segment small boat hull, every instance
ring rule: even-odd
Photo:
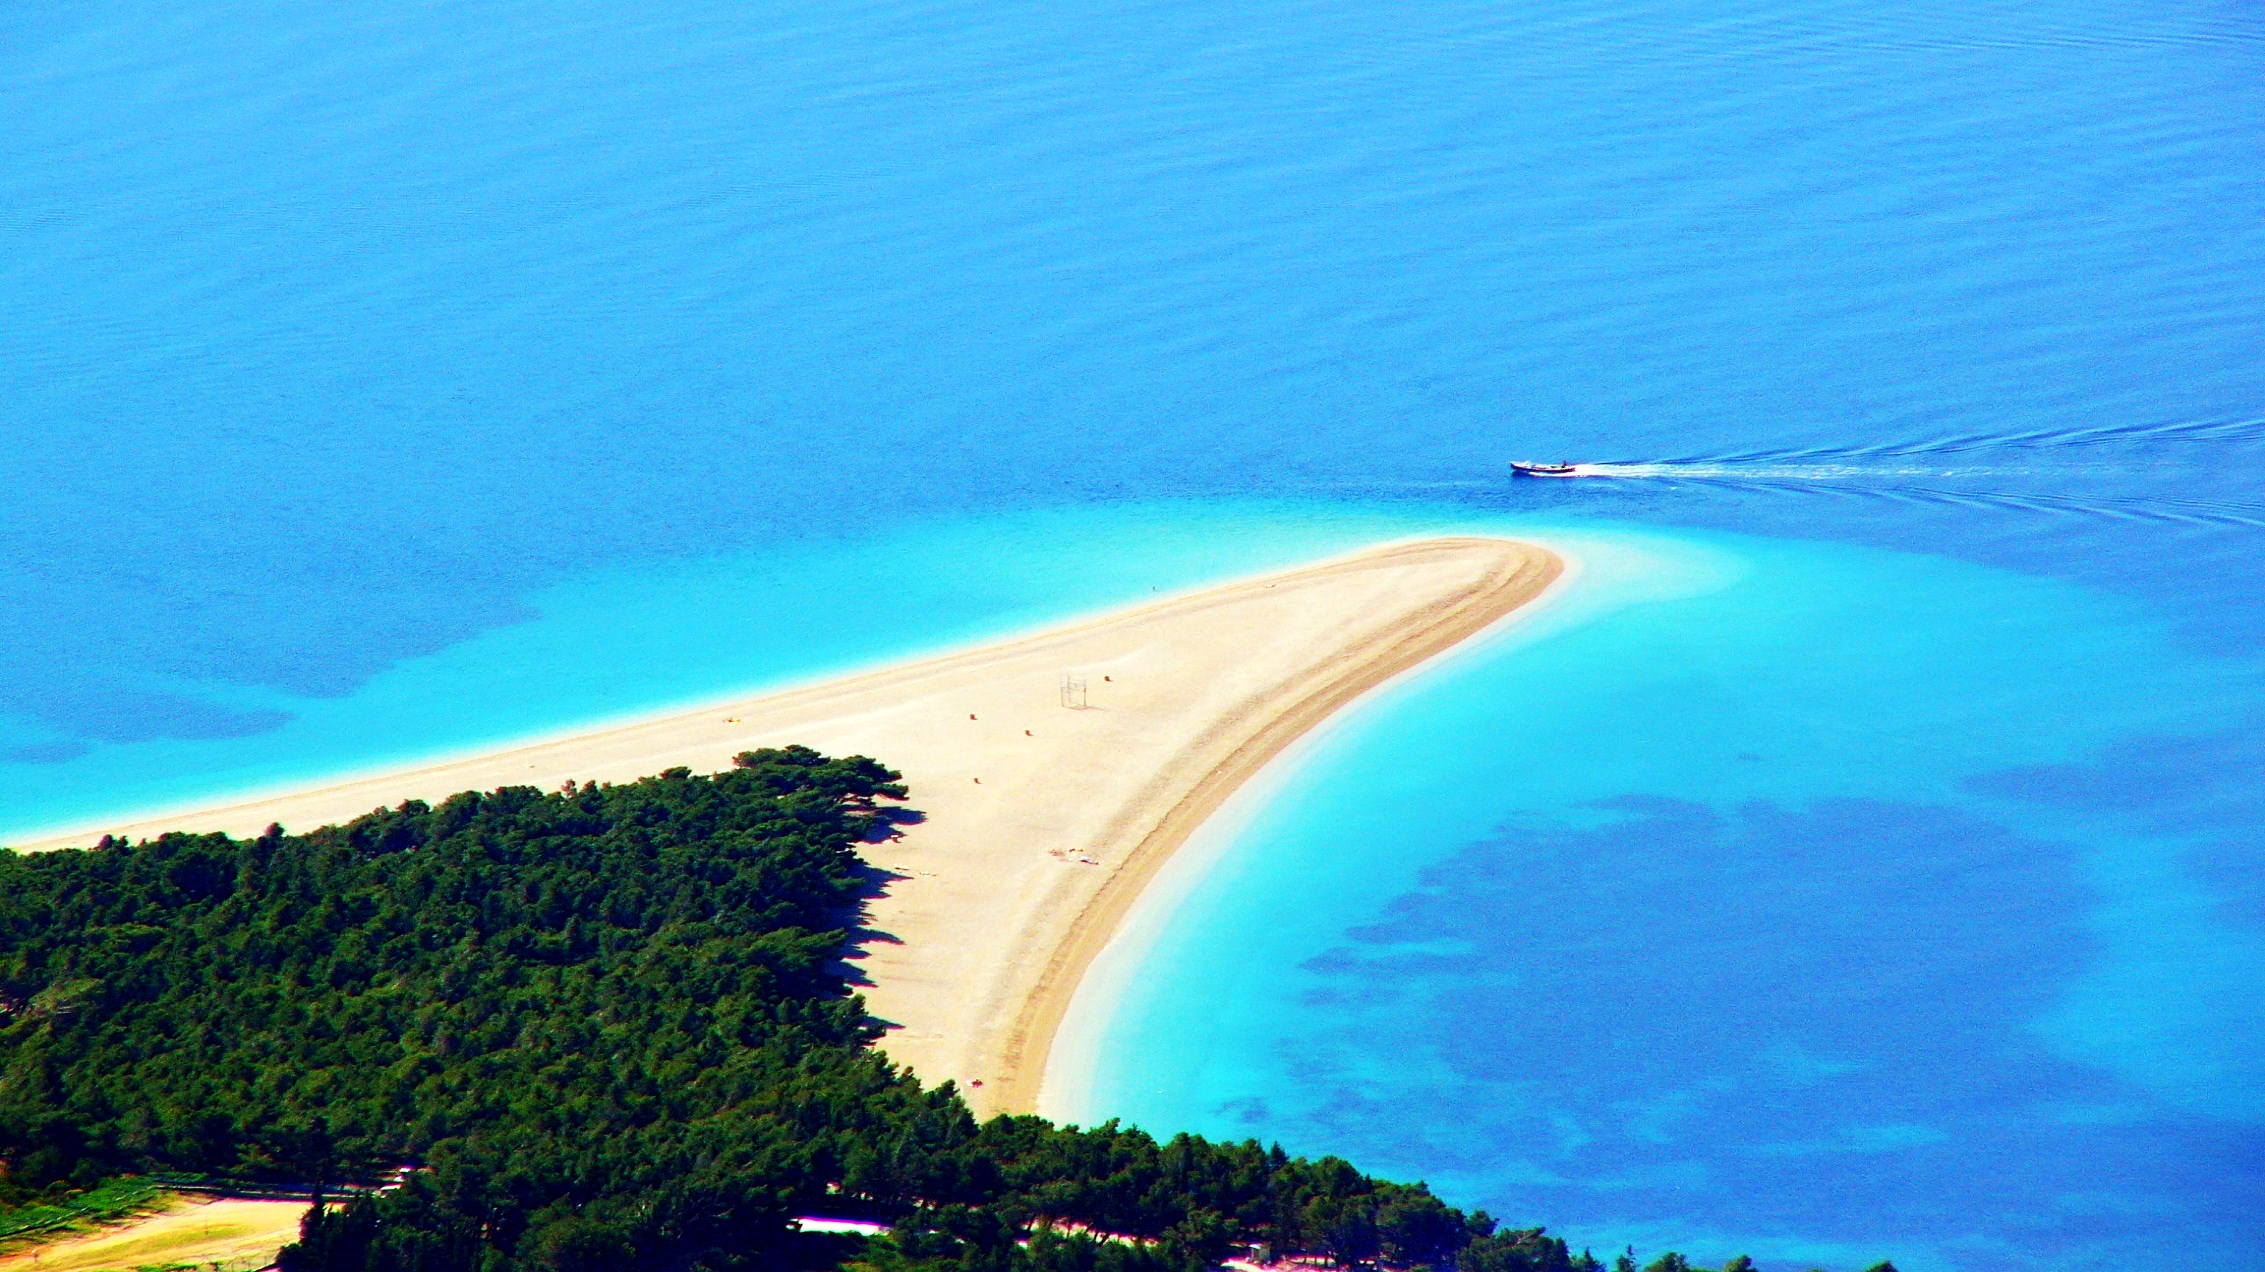
[[[1581,475],[1577,465],[1561,463],[1513,462],[1511,466],[1515,476],[1538,478],[1573,478]]]

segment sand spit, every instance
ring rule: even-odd
[[[894,1026],[882,1046],[927,1081],[958,1080],[979,1113],[1032,1109],[1053,1033],[1083,972],[1154,871],[1211,811],[1290,742],[1360,695],[1488,627],[1542,592],[1562,571],[1559,559],[1540,546],[1460,536],[1394,544],[1305,568],[1233,583],[988,646],[814,685],[458,760],[25,845],[33,848],[85,843],[106,831],[140,837],[175,828],[253,834],[272,821],[296,829],[349,819],[378,806],[512,784],[552,787],[567,779],[629,780],[680,765],[707,772],[749,747],[802,743],[834,754],[866,753],[902,770],[924,819],[866,854],[889,878],[866,917],[871,934],[857,963],[872,1012]]]

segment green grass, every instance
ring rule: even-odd
[[[89,1190],[72,1192],[11,1207],[0,1207],[0,1244],[123,1218],[148,1208],[159,1200],[162,1188],[154,1181],[140,1176],[122,1176],[106,1180]]]

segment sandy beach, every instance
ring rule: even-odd
[[[143,1218],[22,1248],[0,1258],[0,1272],[89,1272],[142,1267],[190,1267],[239,1272],[270,1266],[278,1250],[298,1238],[300,1222],[309,1207],[304,1201],[186,1198],[175,1196],[164,1209]]]
[[[227,806],[107,826],[20,847],[81,845],[107,832],[142,837],[173,829],[255,833],[271,822],[303,830],[413,798],[435,801],[460,790],[581,780],[625,781],[679,765],[714,771],[742,749],[799,742],[835,754],[866,753],[902,771],[922,820],[865,853],[889,878],[870,906],[859,967],[872,1013],[893,1026],[881,1046],[926,1081],[957,1080],[979,1113],[1031,1110],[1053,1032],[1083,971],[1157,867],[1221,801],[1293,740],[1361,695],[1490,626],[1542,593],[1563,569],[1558,557],[1538,546],[1490,538],[1440,538],[1394,544],[1304,568],[1244,580],[993,644],[797,689],[713,705],[564,738]]]

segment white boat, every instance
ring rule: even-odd
[[[1577,465],[1566,463],[1551,463],[1524,461],[1510,464],[1515,475],[1529,477],[1570,478],[1582,475]]]

